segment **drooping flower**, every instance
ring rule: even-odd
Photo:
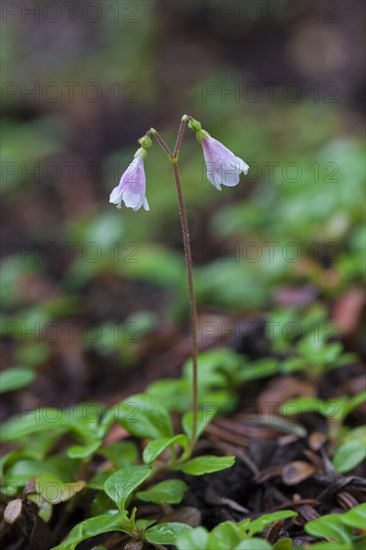
[[[146,180],[144,168],[144,159],[146,155],[146,150],[140,147],[134,155],[134,159],[123,174],[118,185],[111,191],[109,202],[115,204],[116,204],[119,209],[123,200],[126,207],[130,207],[135,211],[139,210],[142,205],[144,209],[148,211],[149,207],[146,197]]]
[[[234,186],[239,183],[241,171],[246,175],[248,173],[249,167],[243,160],[236,156],[220,142],[210,136],[206,138],[202,136],[201,141],[202,146],[207,169],[207,177],[212,184],[219,190],[221,190],[221,185],[230,186]]]
[[[249,167],[243,160],[236,156],[226,147],[222,143],[211,137],[209,133],[202,129],[200,123],[194,119],[190,121],[189,126],[196,132],[197,138],[202,144],[207,171],[207,179],[219,190],[221,190],[221,185],[230,186],[234,186],[238,184],[240,179],[240,175],[242,172],[246,175],[248,173]]]

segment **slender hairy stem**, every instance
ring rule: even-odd
[[[185,129],[187,124],[186,119],[182,119],[180,125],[176,142],[173,154],[173,155],[177,161],[178,157],[180,146],[181,145]]]
[[[187,274],[192,326],[192,352],[193,374],[192,397],[193,418],[192,427],[192,432],[190,444],[192,450],[195,444],[197,436],[198,406],[198,371],[197,367],[198,345],[197,331],[198,326],[196,300],[194,291],[192,261],[188,223],[185,205],[181,185],[178,167],[177,164],[173,164],[173,168],[175,180],[178,199],[181,222],[183,238],[184,250]]]
[[[152,134],[156,139],[166,153],[173,164],[173,168],[179,207],[183,239],[184,251],[188,283],[192,330],[192,355],[193,371],[192,394],[192,407],[193,411],[192,430],[190,445],[190,451],[192,451],[196,441],[197,435],[198,411],[198,370],[197,366],[198,348],[198,336],[197,338],[198,322],[197,311],[193,280],[193,266],[190,242],[188,220],[184,201],[179,172],[177,164],[179,152],[187,122],[190,117],[183,117],[181,121],[173,154],[163,139],[155,129],[150,129],[146,135]]]
[[[166,143],[160,135],[155,129],[151,128],[147,134],[148,135],[151,133],[156,139],[162,148],[166,153],[171,161],[174,159],[174,155],[171,152],[169,148]]]

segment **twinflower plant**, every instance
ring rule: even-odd
[[[197,120],[187,115],[183,115],[178,132],[177,138],[173,153],[156,129],[152,128],[139,140],[140,147],[136,152],[133,160],[121,177],[119,184],[111,191],[110,202],[121,208],[122,200],[126,206],[138,211],[142,205],[145,210],[149,210],[146,194],[146,180],[144,166],[144,160],[152,144],[151,135],[155,138],[166,154],[173,167],[174,178],[176,187],[182,231],[190,305],[192,333],[192,362],[193,366],[192,389],[192,423],[190,439],[190,451],[194,448],[198,433],[198,370],[197,309],[194,288],[192,258],[188,222],[178,166],[179,152],[187,125],[190,129],[196,133],[197,140],[201,143],[207,170],[207,179],[214,185],[216,189],[221,190],[221,185],[234,186],[239,183],[241,173],[247,175],[249,167],[246,163],[208,133]]]

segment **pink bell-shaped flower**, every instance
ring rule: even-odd
[[[204,156],[207,169],[207,179],[219,190],[221,190],[221,185],[230,186],[234,186],[239,183],[241,171],[246,175],[248,173],[249,167],[243,160],[236,156],[227,148],[221,143],[207,134],[207,132],[203,131],[201,132],[200,139],[203,149]]]
[[[134,154],[134,159],[123,174],[118,185],[111,191],[109,202],[115,204],[116,204],[119,209],[123,200],[126,207],[130,207],[135,211],[139,210],[142,205],[144,209],[148,211],[149,207],[146,197],[146,180],[144,168],[144,159],[146,155],[145,149],[141,148]]]
[[[201,144],[203,148],[204,157],[206,165],[207,179],[219,190],[221,190],[221,185],[234,186],[239,183],[241,171],[246,175],[248,173],[249,167],[243,160],[236,156],[226,147],[222,143],[211,137],[207,131],[203,130],[200,122],[184,114],[182,120],[189,121],[188,124],[191,129],[196,132],[197,139]]]

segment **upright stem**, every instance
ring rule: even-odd
[[[177,164],[179,152],[187,122],[190,117],[183,117],[181,121],[173,154],[159,133],[153,127],[147,134],[151,133],[157,140],[172,162],[178,200],[182,231],[186,267],[188,284],[191,318],[192,342],[192,361],[193,365],[192,386],[192,431],[190,445],[190,450],[192,451],[197,438],[198,408],[198,370],[197,366],[198,348],[198,335],[197,337],[198,325],[197,308],[196,304],[193,280],[193,266],[190,242],[189,229],[185,204],[181,185],[179,172]]]
[[[197,367],[198,345],[198,339],[197,335],[198,325],[197,310],[194,290],[193,277],[193,268],[188,223],[184,200],[181,186],[180,177],[177,164],[173,163],[173,168],[177,193],[178,199],[183,238],[184,250],[188,282],[192,329],[192,361],[193,365],[192,402],[193,413],[192,432],[190,444],[192,450],[195,444],[197,436],[198,408],[198,371]]]

